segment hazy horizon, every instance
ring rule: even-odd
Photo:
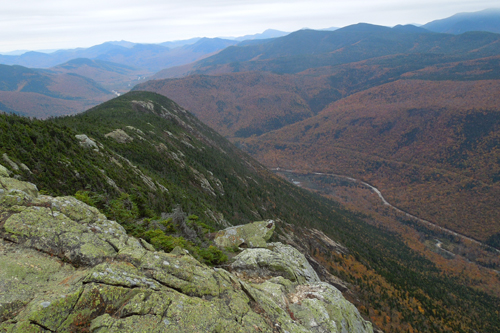
[[[252,35],[270,29],[290,32],[299,30],[305,27],[313,29],[325,29],[331,27],[342,27],[362,22],[386,26],[394,26],[400,24],[424,24],[434,20],[445,18],[461,12],[474,12],[498,7],[498,0],[488,0],[474,1],[468,0],[454,1],[446,0],[401,2],[393,0],[362,1],[356,0],[349,2],[318,0],[310,1],[292,0],[285,4],[275,1],[245,1],[233,2],[221,0],[214,1],[209,4],[198,0],[189,0],[182,3],[154,0],[146,0],[140,3],[128,0],[122,1],[111,0],[106,2],[90,0],[84,3],[64,2],[60,0],[51,0],[42,2],[30,0],[6,3],[0,14],[0,54],[20,50],[33,51],[84,48],[110,41],[128,41],[136,43],[157,43],[201,37],[215,37]]]

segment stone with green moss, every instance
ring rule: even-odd
[[[0,164],[0,177],[9,177],[9,170],[7,168]]]
[[[83,287],[81,287],[72,293],[60,295],[60,293],[40,295],[31,301],[26,311],[30,313],[26,318],[31,322],[48,329],[51,331],[57,331],[62,323],[70,314],[83,291]]]
[[[20,249],[12,243],[8,243],[1,239],[0,241],[0,321],[10,318],[20,309],[34,299],[37,294],[58,290],[64,295],[65,289],[70,283],[81,278],[83,273],[75,269],[70,265],[64,264],[52,258],[32,249]],[[65,280],[68,284],[64,284]]]
[[[32,202],[33,198],[25,192],[20,190],[12,189],[6,192],[6,191],[0,189],[0,205],[1,205],[6,208],[18,205],[23,206],[31,202]]]
[[[303,326],[309,329],[318,331],[343,332],[371,332],[373,329],[371,324],[363,319],[356,308],[342,296],[341,292],[332,286],[326,283],[321,282],[314,284],[297,286],[295,293],[288,294],[289,302],[289,309]]]
[[[109,285],[122,286],[130,288],[140,287],[143,288],[150,288],[154,290],[159,290],[160,284],[153,280],[148,278],[134,266],[121,262],[115,263],[103,263],[94,267],[94,268],[90,270],[88,276],[84,279],[84,283],[89,283],[89,282],[106,284]]]
[[[36,187],[22,182],[4,182],[2,177],[0,208],[4,223],[1,227],[0,252],[0,332],[221,332],[372,332],[371,325],[363,320],[355,308],[332,286],[321,283],[303,255],[294,249],[279,243],[265,244],[275,226],[270,221],[258,222],[246,227],[238,227],[247,245],[269,247],[247,249],[237,256],[229,271],[204,265],[180,248],[171,253],[157,252],[144,240],[128,236],[120,225],[107,219],[97,210],[71,197],[56,198],[36,194]]]
[[[90,206],[78,200],[74,197],[70,196],[64,197],[59,197],[51,199],[51,207],[54,211],[58,211],[77,223],[86,224],[90,223],[95,222],[99,219],[106,220],[105,216],[99,212],[97,208]]]
[[[60,326],[57,331],[62,332],[87,332],[93,319],[106,313],[115,313],[128,301],[141,290],[139,289],[134,289],[117,286],[91,283],[85,283],[83,292],[71,312]]]
[[[213,276],[214,270],[202,264],[192,257],[188,255],[184,255],[178,256],[170,254],[157,252],[148,252],[143,258],[141,264],[141,268],[147,271],[147,276],[152,278],[167,286],[183,292],[190,295],[202,296],[206,295],[217,296],[219,293],[219,287],[217,281]]]
[[[21,181],[14,178],[6,177],[0,177],[0,187],[4,192],[2,193],[7,193],[10,191],[21,191],[25,193],[32,198],[36,198],[38,195],[38,191],[37,186],[31,183]]]
[[[92,229],[69,218],[65,215],[50,208],[44,207],[33,206],[27,208],[20,212],[9,217],[6,221],[4,227],[8,234],[16,236],[10,238],[26,246],[34,248],[50,254],[54,254],[77,265],[93,265],[98,263],[107,257],[113,256],[117,253],[112,246],[107,242],[99,237]]]
[[[269,249],[257,248],[259,249],[246,249],[236,256],[231,266],[232,270],[238,272],[242,272],[251,276],[260,277],[266,277],[281,276],[292,281],[300,283],[305,283],[320,282],[319,278],[317,274],[308,262],[304,255],[291,246],[278,243],[271,243]]]
[[[148,250],[144,247],[140,241],[134,238],[130,237],[120,238],[122,243],[117,245],[118,241],[109,240],[119,249],[118,258],[131,262],[133,262],[137,265],[139,265]]]
[[[266,220],[228,228],[218,232],[215,237],[214,241],[218,247],[222,248],[240,246],[244,246],[252,248],[265,247],[267,246],[266,242],[271,238],[275,228],[275,224],[273,220]]]
[[[52,331],[44,329],[40,326],[35,324],[28,321],[24,321],[15,323],[7,322],[0,324],[0,332],[5,332],[12,333],[16,332],[29,333],[49,333]]]

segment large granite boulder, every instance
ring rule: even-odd
[[[281,276],[291,281],[296,282],[301,284],[306,283],[315,283],[320,282],[320,279],[303,254],[291,246],[278,243],[269,243],[269,249],[260,248],[256,249],[246,249],[239,254],[234,258],[234,262],[230,266],[232,271],[254,278],[265,278]]]
[[[355,307],[344,299],[339,291],[330,285],[319,281],[301,256],[291,248],[277,243],[270,244],[270,249],[248,249],[239,256],[254,251],[270,251],[273,263],[266,269],[277,274],[262,275],[259,281],[249,265],[245,266],[246,275],[233,264],[234,274],[223,269],[206,266],[181,250],[170,253],[159,252],[143,240],[128,236],[119,224],[109,220],[97,210],[71,197],[54,197],[39,195],[35,185],[4,177],[0,180],[0,297],[0,332],[244,332],[372,332],[371,324],[363,320]],[[259,264],[254,268],[258,274],[263,271],[261,261],[254,259]],[[281,262],[287,256],[290,263]]]
[[[215,236],[215,242],[219,248],[234,247],[239,247],[262,248],[267,246],[266,241],[270,239],[275,229],[275,224],[273,220],[266,220],[232,227],[219,231]]]
[[[119,143],[123,143],[123,144],[134,141],[133,140],[133,138],[126,133],[126,132],[121,129],[116,129],[116,130],[109,133],[105,134],[105,137],[109,137],[114,139],[115,140]]]
[[[85,148],[94,149],[95,151],[99,151],[99,148],[96,142],[89,138],[87,135],[83,134],[78,134],[80,135],[75,135],[76,138],[79,142],[80,146],[84,147]]]

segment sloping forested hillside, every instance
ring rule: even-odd
[[[486,32],[470,32],[458,35],[432,33],[421,29],[401,26],[390,28],[360,24],[330,32],[300,31],[275,40],[233,47],[193,65],[191,75],[184,78],[149,81],[134,88],[153,91],[169,96],[182,105],[191,109],[205,122],[247,151],[268,167],[284,167],[295,170],[335,173],[358,178],[376,185],[393,204],[409,212],[461,233],[495,245],[498,238],[498,163],[497,159],[498,133],[498,118],[499,42],[500,35]]]
[[[498,209],[500,195],[498,154],[500,123],[497,93],[500,81],[430,82],[409,80],[395,82],[359,93],[332,104],[316,116],[277,131],[246,140],[246,149],[267,165],[284,167],[296,170],[330,172],[348,175],[365,180],[381,189],[390,203],[448,228],[484,241],[500,232]]]
[[[15,65],[15,66],[0,65],[0,111],[15,113],[22,115],[43,118],[81,112],[90,107],[110,99],[115,95],[105,89],[92,79],[72,73],[58,73],[37,69],[33,69]]]
[[[109,217],[118,221],[132,234],[152,241],[158,248],[168,250],[175,244],[187,248],[202,260],[215,264],[224,262],[224,254],[210,249],[210,231],[265,218],[279,219],[306,230],[319,229],[349,250],[340,253],[331,248],[313,250],[311,254],[331,272],[342,278],[352,291],[345,291],[365,315],[387,332],[468,332],[472,330],[494,332],[500,327],[498,320],[499,298],[465,285],[460,279],[445,276],[435,264],[409,248],[401,238],[388,230],[370,225],[361,218],[328,200],[305,191],[275,176],[169,99],[152,93],[133,92],[110,101],[79,115],[42,121],[0,114],[1,163],[9,169],[13,176],[36,183],[42,192],[59,195],[73,195],[101,209]],[[168,220],[176,214],[186,214],[185,225],[197,235],[189,241],[189,231],[175,230],[181,226]],[[282,227],[277,234],[292,237],[287,228]],[[306,242],[307,231],[296,233]]]

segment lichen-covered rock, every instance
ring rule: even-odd
[[[20,181],[14,178],[6,177],[0,177],[0,187],[3,191],[0,192],[0,196],[8,194],[10,192],[20,191],[25,193],[32,198],[36,198],[38,195],[38,190],[35,184],[27,182]]]
[[[261,248],[247,249],[238,256],[232,266],[234,273],[204,265],[180,248],[172,253],[157,252],[147,241],[128,236],[119,224],[109,220],[97,210],[71,197],[54,197],[39,195],[34,185],[7,178],[0,178],[0,277],[0,332],[196,332],[291,332],[372,332],[371,324],[363,320],[355,308],[333,287],[320,281],[303,256],[291,247],[276,243],[269,244],[269,249]],[[251,225],[243,233],[252,246],[269,239],[274,227],[269,220]],[[259,241],[254,241],[251,231],[260,236]]]
[[[297,286],[295,293],[288,294],[289,308],[295,318],[307,329],[320,332],[367,332],[372,330],[372,325],[362,319],[356,308],[342,296],[341,292],[329,284],[321,282],[314,284]]]
[[[116,129],[116,130],[109,133],[105,134],[105,137],[109,137],[114,139],[115,140],[119,143],[123,143],[123,144],[134,141],[133,140],[133,138],[126,133],[126,132],[121,129]]]
[[[270,239],[275,229],[275,224],[273,220],[266,220],[228,228],[218,232],[215,237],[215,242],[220,248],[239,246],[244,246],[252,248],[261,248],[267,246],[266,241]]]
[[[294,248],[288,245],[284,245],[280,243],[269,243],[270,249],[246,249],[236,256],[233,263],[231,265],[231,269],[235,272],[241,273],[251,277],[267,278],[277,276],[281,276],[292,281],[299,283],[315,283],[320,281],[318,276],[314,270],[303,255]]]
[[[103,263],[93,268],[83,282],[86,283],[98,283],[117,286],[121,286],[129,288],[137,287],[148,288],[155,290],[160,290],[160,284],[156,281],[145,277],[145,275],[138,270],[135,266],[119,262],[117,263]]]
[[[147,276],[155,280],[164,285],[189,295],[193,295],[201,297],[206,295],[215,296],[219,296],[219,286],[214,275],[214,271],[208,267],[200,263],[192,257],[187,255],[175,255],[157,252],[148,252],[141,261],[141,268],[146,271]]]
[[[29,302],[34,299],[36,295],[45,294],[49,294],[54,290],[60,295],[65,295],[66,288],[83,277],[82,271],[76,270],[73,266],[60,262],[49,256],[32,249],[21,249],[14,244],[0,239],[0,322],[10,318]]]
[[[11,169],[16,171],[19,170],[19,166],[13,161],[10,159],[6,153],[5,152],[2,156],[2,158],[6,164],[10,165]]]
[[[84,134],[79,134],[81,135],[75,135],[76,139],[80,140],[79,141],[80,146],[84,147],[85,148],[93,149],[97,151],[99,151],[99,149],[95,141],[91,140],[88,136]]]
[[[0,177],[9,177],[9,170],[2,165],[0,163]]]
[[[116,253],[115,249],[106,241],[106,237],[100,235],[101,231],[92,228],[87,224],[81,224],[71,219],[67,216],[50,207],[30,206],[20,209],[5,220],[4,228],[6,232],[5,238],[15,242],[47,253],[56,255],[77,265],[94,265],[100,262],[106,258],[114,256]]]

